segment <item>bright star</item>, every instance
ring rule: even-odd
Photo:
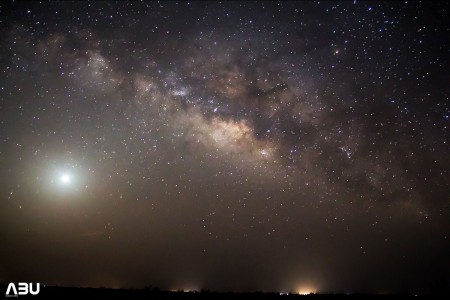
[[[71,178],[70,177],[68,174],[63,174],[60,179],[62,183],[67,184],[69,183]]]

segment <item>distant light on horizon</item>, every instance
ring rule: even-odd
[[[300,286],[302,287],[298,288],[297,293],[300,295],[306,295],[313,294],[317,293],[317,289],[311,286]]]

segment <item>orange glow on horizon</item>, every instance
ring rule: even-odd
[[[311,286],[307,285],[303,286],[302,286],[297,289],[297,293],[300,295],[307,295],[317,293],[317,289]]]

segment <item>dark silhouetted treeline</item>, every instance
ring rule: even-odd
[[[49,286],[41,285],[40,291],[39,295],[33,296],[30,295],[18,297],[45,298],[52,298],[65,299],[69,298],[86,299],[109,299],[113,298],[130,299],[220,299],[264,299],[268,300],[273,299],[287,299],[322,298],[333,298],[337,297],[346,298],[364,297],[365,298],[393,297],[416,296],[414,295],[390,295],[346,294],[313,294],[307,295],[271,293],[256,292],[248,293],[214,292],[206,290],[186,292],[180,291],[163,291],[156,287],[147,287],[143,289],[120,289],[98,288],[87,288],[65,287]],[[7,288],[7,284],[1,284],[0,289],[4,297]]]

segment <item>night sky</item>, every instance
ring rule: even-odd
[[[9,2],[0,4],[0,282],[38,282],[49,285],[107,287],[131,287],[158,286],[163,289],[207,289],[223,291],[366,292],[382,293],[427,292],[434,281],[450,277],[449,95],[450,91],[450,37],[449,4],[444,2],[229,2],[222,3],[190,2]]]

